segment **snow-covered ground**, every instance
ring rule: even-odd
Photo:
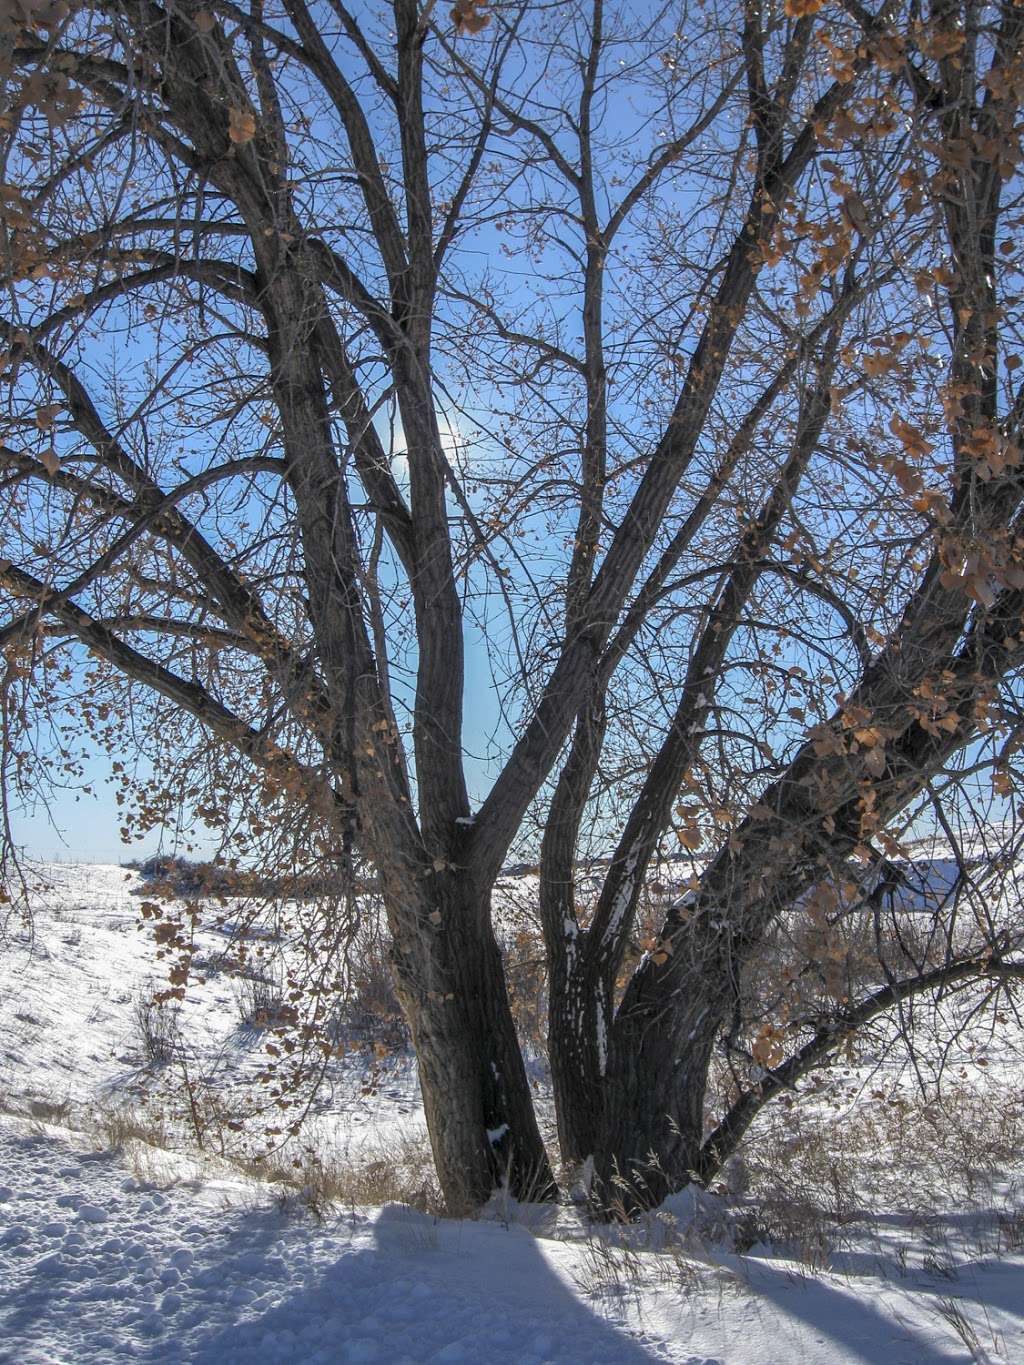
[[[215,966],[229,944],[226,935],[208,926],[198,929],[196,963],[183,1007],[150,1011],[148,1002],[167,985],[166,967],[155,960],[152,930],[139,913],[149,887],[139,873],[116,865],[48,865],[39,870],[40,889],[32,896],[32,931],[0,951],[0,1094],[19,1103],[70,1104],[75,1108],[136,1103],[142,1086],[157,1094],[177,1082],[172,1066],[166,1075],[148,1066],[142,1020],[144,1013],[153,1028],[172,1027],[200,1082],[216,1085],[243,1106],[254,1076],[267,1061],[265,1033],[245,1023],[244,985]],[[366,1049],[357,1048],[332,1063],[322,1097],[332,1146],[371,1146],[384,1135],[424,1132],[414,1069],[404,1058],[376,1059],[374,1083],[367,1086]]]
[[[722,1218],[743,1216],[742,1198],[730,1213],[721,1200],[680,1198],[621,1243],[587,1227],[576,1212],[495,1206],[477,1222],[447,1222],[402,1205],[327,1208],[314,1220],[300,1197],[250,1178],[214,1155],[170,1152],[133,1139],[116,1151],[97,1111],[136,1101],[144,1070],[137,1005],[158,981],[150,936],[138,932],[138,875],[106,866],[50,869],[54,890],[37,895],[33,941],[12,942],[0,954],[0,1173],[0,1361],[14,1365],[74,1365],[131,1358],[172,1363],[397,1362],[678,1362],[694,1365],[831,1365],[1024,1360],[1024,1200],[1014,1182],[1024,1171],[988,1171],[968,1202],[948,1208],[939,1194],[924,1213],[880,1162],[861,1209],[849,1211],[834,1244],[798,1248],[757,1241],[741,1254],[723,1233]],[[366,1057],[354,1052],[337,1061],[317,1131],[339,1151],[366,1154],[376,1139],[423,1131],[412,1066],[389,1063],[368,1087]],[[212,972],[185,1009],[181,1022],[199,1063],[228,1086],[243,1087],[261,1055],[262,1036],[242,1025],[234,986]],[[1006,1037],[964,1050],[961,1060],[1012,1081]]]
[[[247,1181],[194,1175],[186,1163],[159,1163],[161,1174],[141,1181],[122,1156],[93,1151],[77,1137],[49,1126],[0,1119],[0,1360],[16,1365],[74,1365],[130,1358],[153,1361],[291,1365],[301,1362],[486,1362],[490,1365],[538,1365],[542,1362],[683,1362],[694,1365],[786,1365],[790,1362],[952,1362],[972,1359],[939,1312],[940,1300],[955,1299],[988,1337],[988,1358],[1011,1362],[1024,1357],[1024,1259],[982,1260],[960,1266],[955,1281],[934,1272],[892,1276],[869,1264],[844,1274],[816,1273],[786,1259],[706,1253],[685,1270],[646,1251],[630,1275],[605,1274],[589,1243],[535,1235],[516,1221],[442,1222],[401,1206],[342,1211],[322,1224],[274,1203]]]

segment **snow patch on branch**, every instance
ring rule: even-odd
[[[643,849],[643,838],[639,835],[634,841],[624,861],[624,868],[619,888],[614,898],[605,935],[606,941],[614,940],[630,907],[636,882],[636,871]]]
[[[695,1037],[701,1024],[708,1012],[708,1007],[704,1007],[699,1012],[693,1026],[688,1035],[688,1041],[692,1041]]]
[[[596,1037],[599,1073],[602,1077],[606,1074],[607,1066],[607,1026],[602,993],[598,990],[595,1015],[596,1019]]]

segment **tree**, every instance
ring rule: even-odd
[[[1013,923],[956,914],[983,877],[965,842],[955,883],[932,897],[927,943],[907,940],[908,837],[1000,818],[1013,838],[1024,608],[1020,355],[1022,33],[1020,4],[700,3],[426,3],[350,6],[339,0],[5,0],[3,232],[5,434],[5,789],[76,779],[76,725],[116,751],[129,830],[152,827],[180,804],[223,834],[225,853],[269,865],[284,852],[354,895],[370,875],[387,911],[397,988],[411,1028],[438,1175],[452,1211],[476,1207],[502,1178],[518,1193],[553,1193],[492,924],[492,888],[512,849],[539,849],[538,905],[550,978],[550,1056],[562,1157],[624,1182],[632,1206],[713,1174],[763,1103],[835,1054],[849,1033],[913,996],[967,984],[991,994],[1020,976]],[[162,929],[182,990],[190,961],[187,926]],[[486,785],[463,740],[466,709],[493,758]],[[875,976],[851,977],[850,941],[868,930]],[[717,1111],[708,1096],[714,1066],[727,1077]],[[684,854],[687,894],[666,893]]]

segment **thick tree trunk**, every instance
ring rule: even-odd
[[[501,955],[490,925],[488,898],[457,875],[439,875],[427,911],[416,916],[415,938],[410,940],[408,906],[397,911],[405,931],[397,935],[393,958],[397,987],[409,1022],[418,1061],[422,1095],[438,1176],[449,1213],[463,1216],[481,1207],[497,1187],[506,1186],[520,1200],[549,1200],[558,1194],[537,1121],[510,1007]]]
[[[561,1157],[567,1165],[580,1164],[595,1152],[601,1137],[603,1119],[605,1046],[609,1031],[608,1013],[593,972],[588,970],[570,939],[567,950],[551,966],[549,981],[548,1051]]]
[[[649,960],[635,975],[618,1010],[610,1044],[603,1128],[595,1161],[596,1199],[607,1211],[631,1214],[654,1206],[701,1175],[701,1153],[708,1074],[715,1039],[726,1016],[732,996],[726,971],[706,965],[677,974],[673,1008],[666,1009],[663,987],[657,980],[663,969]]]

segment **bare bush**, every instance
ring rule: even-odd
[[[238,978],[235,989],[235,994],[240,1022],[244,1027],[260,1031],[271,1028],[284,1020],[288,1014],[288,1005],[283,970],[279,963],[267,963],[254,966],[244,975]]]
[[[538,927],[522,926],[503,943],[503,957],[511,1007],[518,1035],[525,1048],[534,1053],[542,1051],[546,1044],[548,1021],[548,982],[543,937]]]
[[[956,1248],[948,1244],[945,1211],[952,1206],[966,1211],[977,1254],[1004,1254],[1020,1243],[1024,1212],[1015,1180],[1024,1133],[1024,1089],[1005,1090],[998,1102],[976,1085],[960,1080],[935,1097],[876,1092],[838,1113],[824,1094],[818,1106],[794,1106],[766,1117],[743,1150],[751,1191],[742,1204],[746,1244],[762,1241],[780,1246],[814,1270],[824,1268],[855,1234],[872,1229],[878,1209],[897,1209],[918,1229],[925,1259],[932,1268],[956,1266]]]
[[[172,1002],[163,1002],[155,998],[150,988],[146,987],[135,999],[133,1006],[133,1016],[141,1051],[147,1065],[162,1067],[172,1062],[178,1053],[181,1041],[180,1007]]]
[[[409,1042],[409,1031],[395,987],[390,957],[390,940],[385,928],[377,922],[370,922],[350,946],[347,956],[347,986],[336,1007],[332,1032],[336,1040],[343,1041],[348,1037],[380,1044],[390,1050],[405,1048]]]

